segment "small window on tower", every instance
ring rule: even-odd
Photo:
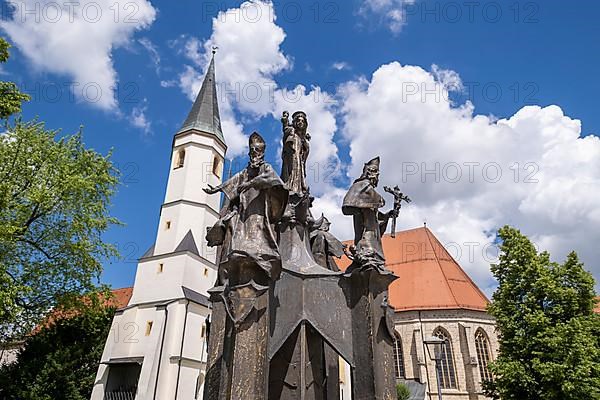
[[[222,163],[223,161],[221,157],[217,155],[215,155],[213,161],[213,174],[219,178],[223,177],[222,176]]]
[[[171,221],[166,221],[166,222],[165,226],[168,231],[171,227]]]
[[[206,268],[204,268],[204,275],[205,277],[208,276],[208,269]]]
[[[160,263],[158,268],[158,272],[161,273],[163,272],[164,268],[164,264],[162,263]]]
[[[145,336],[149,336],[151,333],[151,332],[153,325],[153,321],[148,321],[146,325],[146,329]]]
[[[204,325],[202,325],[201,330],[201,337],[204,338],[206,333],[206,326]]]
[[[184,166],[185,158],[185,151],[186,150],[182,149],[178,151],[177,155],[177,159],[175,167],[175,169],[181,168]]]
[[[346,374],[345,363],[341,357],[338,360],[339,379],[339,383],[342,384],[344,384],[345,383],[347,379]]]

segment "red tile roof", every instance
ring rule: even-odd
[[[446,309],[463,309],[485,311],[489,300],[453,258],[428,228],[423,227],[396,233],[396,239],[386,234],[382,240],[387,268],[394,272],[400,278],[391,284],[389,289],[391,305],[398,311]],[[338,262],[343,270],[350,264],[350,260],[344,257]]]
[[[111,291],[114,297],[111,300],[110,304],[114,306],[118,309],[123,308],[127,306],[132,296],[133,292],[133,287],[114,289]]]
[[[597,303],[596,304],[595,309],[594,307],[594,312],[600,314],[600,296],[596,298]]]
[[[127,306],[133,294],[133,287],[128,288],[114,289],[111,292],[113,296],[110,300],[105,300],[106,305],[114,306],[117,309],[123,308]],[[66,311],[59,309],[53,309],[42,323],[33,329],[34,334],[38,332],[41,328],[45,326],[47,327],[53,324],[58,320],[64,318],[69,318],[76,315],[76,311]]]

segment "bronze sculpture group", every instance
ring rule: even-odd
[[[328,231],[330,224],[325,216],[315,220],[310,210],[312,200],[306,180],[306,164],[310,147],[307,115],[301,111],[293,114],[291,124],[287,112],[282,117],[283,132],[282,169],[280,178],[264,159],[266,143],[258,133],[252,134],[249,141],[249,162],[246,168],[217,187],[205,188],[208,194],[224,193],[224,203],[219,220],[207,233],[208,246],[219,246],[218,282],[210,292],[212,318],[204,396],[205,400],[339,400],[339,356],[352,367],[352,400],[395,400],[392,346],[394,333],[386,289],[396,277],[386,268],[381,239],[390,218],[397,218],[401,202],[408,199],[396,188],[394,209],[386,213],[379,212],[386,202],[376,189],[379,179],[379,157],[365,164],[363,173],[352,185],[343,202],[342,213],[353,216],[355,232],[354,245],[346,247]],[[333,258],[340,258],[345,252],[353,263],[342,273]]]

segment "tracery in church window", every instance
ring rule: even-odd
[[[444,346],[443,344],[440,365],[440,380],[442,389],[456,389],[457,387],[456,372],[452,348],[452,344],[450,336],[447,331],[440,327],[434,331],[433,335],[445,341]]]
[[[489,370],[488,366],[491,360],[490,346],[489,339],[487,335],[483,329],[479,328],[475,334],[475,344],[477,355],[479,369],[482,381],[492,381],[493,378]]]
[[[393,345],[394,365],[395,379],[401,379],[405,378],[405,369],[403,356],[403,352],[401,338],[396,337]]]

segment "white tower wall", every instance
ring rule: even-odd
[[[205,238],[208,227],[213,226],[219,216],[220,196],[209,196],[202,189],[210,185],[217,186],[222,182],[224,157],[226,150],[221,129],[217,103],[213,61],[210,65],[198,97],[182,128],[174,137],[164,204],[161,208],[155,243],[139,261],[132,296],[127,307],[116,313],[103,353],[92,395],[92,400],[119,399],[134,400],[201,400],[206,360],[206,319],[209,314],[208,290],[213,287],[217,277],[216,250],[206,246]]]

